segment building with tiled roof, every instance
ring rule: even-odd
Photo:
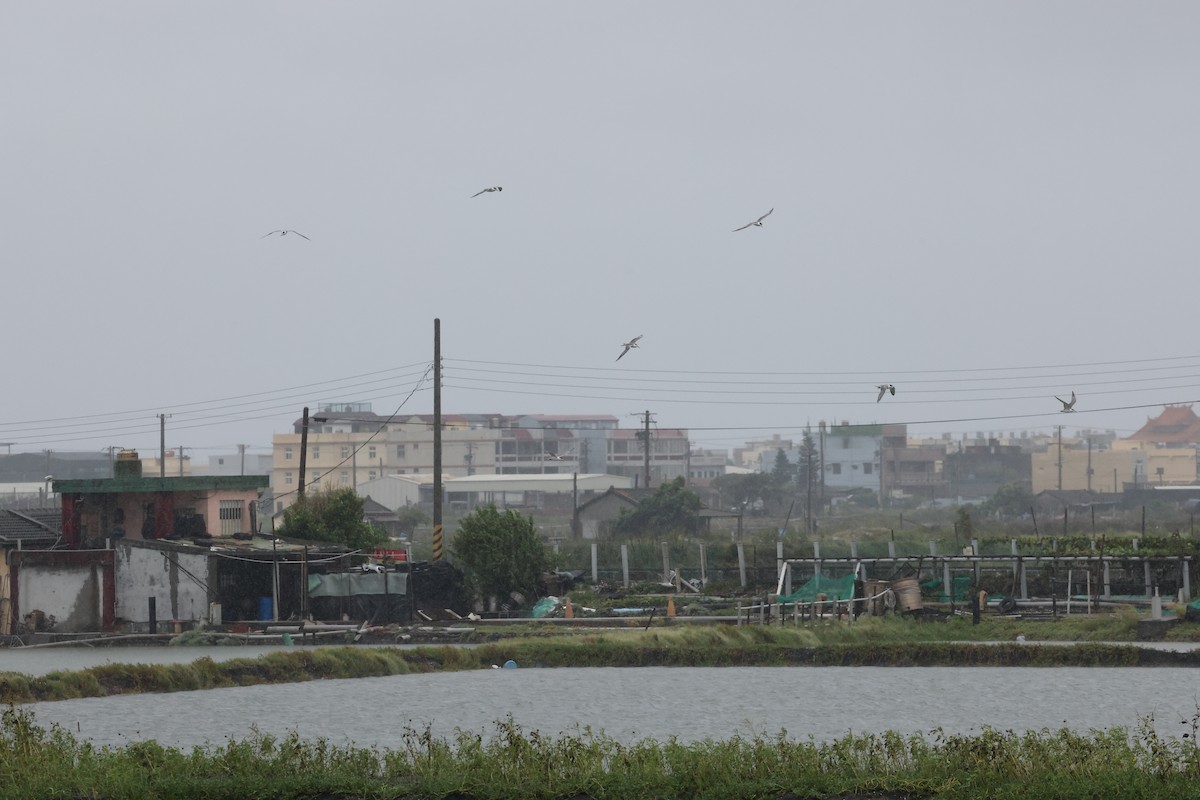
[[[1125,440],[1135,441],[1167,447],[1184,446],[1194,446],[1200,444],[1200,419],[1192,409],[1192,404],[1167,405],[1159,416],[1148,420],[1144,426]]]

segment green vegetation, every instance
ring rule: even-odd
[[[524,666],[549,667],[721,666],[1200,666],[1200,653],[1161,651],[1105,642],[1117,637],[1132,638],[1127,620],[1080,619],[1068,629],[1045,623],[1016,627],[999,619],[976,626],[959,619],[940,624],[896,618],[861,620],[853,625],[831,621],[813,626],[697,626],[673,624],[644,630],[642,620],[630,620],[630,629],[594,631],[576,628],[564,633],[526,627],[520,637],[482,643],[470,648],[442,646],[405,649],[324,646],[289,648],[258,658],[215,662],[206,656],[186,665],[109,664],[75,672],[56,672],[37,677],[0,672],[0,703],[18,703],[136,693],[169,692],[233,686],[488,668],[511,659]],[[1028,639],[1059,639],[1072,634],[1082,643],[1077,645],[1021,644],[1010,641],[1019,632]]]
[[[549,556],[535,529],[531,518],[522,516],[510,509],[502,513],[492,504],[479,507],[461,520],[450,547],[456,565],[462,569],[468,594],[479,598],[520,596],[520,602],[536,597],[542,576],[549,566]]]
[[[623,535],[643,535],[649,533],[678,535],[696,533],[699,525],[697,514],[701,505],[699,497],[686,487],[683,477],[679,477],[660,486],[654,493],[640,501],[635,509],[623,509],[614,526],[614,532]]]
[[[90,746],[59,726],[44,731],[25,710],[9,708],[0,716],[0,794],[27,799],[90,798],[94,800],[292,798],[356,800],[425,798],[554,800],[684,798],[733,800],[767,798],[979,798],[1033,800],[1082,797],[1125,798],[1195,798],[1200,769],[1196,718],[1185,724],[1183,737],[1157,735],[1149,719],[1133,731],[1118,729],[1080,734],[1066,729],[1021,733],[985,729],[975,736],[952,735],[936,730],[924,735],[877,734],[851,735],[832,742],[796,741],[785,734],[688,743],[675,740],[622,743],[587,729],[574,736],[551,736],[524,730],[510,719],[497,722],[491,736],[462,732],[452,739],[435,738],[430,731],[405,730],[400,747],[390,750],[335,745],[324,739],[305,741],[293,733],[281,738],[259,733],[247,739],[185,751],[142,740],[119,748]]]
[[[282,524],[278,531],[279,535],[296,539],[331,542],[344,545],[353,549],[368,549],[387,541],[386,532],[367,523],[363,515],[363,499],[350,487],[325,490],[302,496],[285,510]]]

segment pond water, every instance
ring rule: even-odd
[[[1003,730],[1133,728],[1149,718],[1160,733],[1179,736],[1188,731],[1200,705],[1200,670],[1181,668],[908,667],[566,668],[543,669],[528,667],[315,682],[39,703],[29,706],[41,724],[57,723],[98,744],[121,744],[146,738],[183,748],[245,737],[255,729],[281,736],[295,729],[302,737],[386,748],[399,745],[406,729],[425,730],[448,737],[461,730],[491,735],[497,722],[510,717],[523,728],[547,734],[576,733],[588,728],[626,742],[649,738],[688,741],[785,732],[790,738],[828,740],[853,732],[927,733],[933,729],[968,734],[989,726]]]

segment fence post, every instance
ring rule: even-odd
[[[623,578],[623,586],[628,589],[630,585],[628,547],[627,543],[620,546]]]
[[[700,565],[701,583],[702,587],[707,584],[707,569],[706,546],[703,542],[699,544]]]
[[[667,542],[661,542],[663,570],[663,576],[662,580],[664,584],[670,583],[670,568],[669,545]]]
[[[594,584],[598,582],[598,544],[594,542],[590,544],[591,556],[591,564],[592,580]]]
[[[737,545],[737,553],[741,587],[744,588],[747,586],[745,558],[744,544],[740,542]]]

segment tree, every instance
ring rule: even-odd
[[[745,474],[726,474],[714,480],[714,486],[718,488],[723,506],[732,510],[762,509],[772,502],[775,496],[771,476],[765,473],[749,473]]]
[[[988,513],[995,513],[1005,517],[1018,517],[1028,513],[1034,502],[1034,498],[1031,492],[1021,483],[1011,483],[1000,487],[995,493],[984,505],[984,510]]]
[[[699,526],[698,512],[701,504],[698,496],[686,487],[682,476],[660,486],[654,494],[644,499],[632,510],[624,510],[614,526],[614,532],[621,534],[637,534],[695,533]]]
[[[415,505],[410,505],[399,508],[395,512],[398,518],[401,529],[410,536],[418,526],[427,524],[431,521],[429,515]]]
[[[363,513],[363,500],[352,488],[344,487],[322,491],[302,497],[285,511],[282,525],[278,532],[281,536],[342,544],[353,549],[369,549],[387,541],[386,531],[366,523]]]
[[[522,517],[511,509],[501,513],[493,504],[479,507],[462,519],[450,545],[450,552],[463,571],[468,593],[481,598],[495,597],[506,598],[516,592],[530,599],[537,595],[542,575],[549,569],[550,560],[547,550],[537,534],[531,517]]]
[[[772,472],[772,477],[774,481],[780,489],[784,489],[793,482],[796,472],[795,466],[789,460],[783,449],[779,448],[777,451],[774,466]]]

